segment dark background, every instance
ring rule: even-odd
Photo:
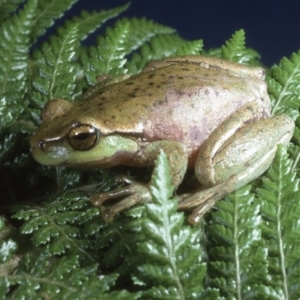
[[[267,66],[277,63],[284,56],[289,57],[292,52],[296,52],[300,47],[300,0],[268,0],[253,0],[249,1],[237,0],[204,0],[200,1],[184,0],[132,0],[129,9],[120,16],[133,17],[146,17],[164,25],[169,26],[176,29],[181,37],[190,40],[203,39],[205,50],[214,47],[219,47],[237,30],[243,28],[246,32],[246,45],[255,49],[261,54],[262,62]],[[79,0],[67,15],[69,18],[71,15],[78,14],[82,9],[89,10],[97,10],[114,8],[128,2],[125,0],[111,0],[107,1],[95,0]],[[116,19],[108,23],[111,27]]]

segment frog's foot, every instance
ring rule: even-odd
[[[191,224],[197,224],[206,212],[210,210],[218,200],[222,199],[226,195],[228,194],[228,185],[227,181],[217,185],[213,187],[201,190],[197,192],[190,194],[184,194],[179,196],[180,200],[178,204],[178,210],[186,210],[194,208],[190,214],[187,221]],[[232,192],[233,190],[236,188],[232,188]]]
[[[119,212],[123,210],[127,209],[137,204],[142,203],[151,202],[151,196],[147,184],[140,183],[131,181],[128,177],[122,175],[117,181],[121,182],[132,183],[129,185],[109,192],[98,194],[93,196],[91,200],[93,205],[100,206],[107,201],[111,199],[114,199],[122,197],[127,196],[127,197],[119,202],[108,208],[103,212],[103,219],[108,222],[113,220],[114,216]]]
[[[241,172],[231,176],[225,181],[220,182],[214,186],[199,190],[194,193],[190,194],[184,194],[180,196],[180,200],[178,206],[179,209],[183,210],[187,210],[193,208],[192,212],[188,218],[189,223],[194,224],[198,223],[204,214],[219,200],[223,198],[230,193],[244,186],[253,180],[258,177],[268,169],[275,155],[277,147],[276,145],[272,150],[260,159],[257,160],[256,164],[251,165],[245,170]]]

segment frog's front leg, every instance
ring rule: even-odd
[[[208,209],[212,207],[217,200],[245,185],[265,172],[272,162],[277,148],[277,144],[282,143],[288,143],[292,136],[294,129],[294,122],[286,115],[276,116],[253,121],[247,115],[248,113],[252,114],[257,108],[255,102],[249,104],[239,110],[219,126],[210,136],[200,148],[195,168],[196,177],[206,188],[189,195],[182,195],[179,204],[179,209],[188,209],[196,207],[189,218],[189,223],[197,223],[201,217]]]
[[[157,141],[141,146],[137,155],[136,153],[133,164],[137,166],[142,166],[153,165],[155,160],[161,148],[166,153],[169,161],[172,184],[177,188],[180,183],[181,183],[186,171],[188,162],[188,152],[186,146],[182,143],[171,141]],[[111,199],[127,196],[127,197],[114,205],[106,209],[103,214],[103,218],[107,221],[111,221],[117,213],[139,203],[151,202],[151,196],[149,190],[149,184],[142,183],[129,180],[127,177],[122,177],[118,181],[126,183],[130,185],[112,191],[95,195],[92,199],[92,203],[97,206],[101,206],[105,202]]]

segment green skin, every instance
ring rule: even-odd
[[[195,56],[182,56],[149,63],[141,74],[130,76],[125,75],[112,79],[104,76],[99,79],[99,83],[85,93],[82,101],[74,103],[59,99],[51,100],[46,104],[42,112],[43,123],[31,140],[31,148],[34,158],[43,165],[104,168],[119,165],[139,167],[153,166],[160,149],[164,150],[169,160],[173,184],[176,189],[181,182],[188,168],[194,168],[196,176],[202,187],[197,191],[179,196],[179,209],[193,209],[189,217],[189,223],[197,223],[201,217],[215,202],[231,192],[243,186],[263,173],[271,165],[278,143],[289,143],[294,130],[294,122],[286,115],[270,117],[270,101],[264,80],[264,69],[256,67],[251,67],[214,58]],[[132,182],[127,178],[118,179],[129,184],[125,187],[106,193],[95,195],[92,199],[93,204],[100,205],[110,199],[127,196],[104,212],[104,218],[109,221],[120,211],[139,203],[150,202],[151,198],[147,184]]]

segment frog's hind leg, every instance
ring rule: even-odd
[[[222,140],[218,139],[226,130],[227,124],[218,128],[219,132],[213,132],[214,138],[209,137],[200,149],[195,168],[197,178],[207,188],[196,192],[192,195],[183,195],[179,203],[179,209],[188,209],[196,207],[189,218],[190,223],[197,223],[201,217],[207,210],[213,206],[216,201],[221,199],[226,195],[240,188],[256,178],[266,171],[272,162],[277,148],[277,144],[282,143],[288,143],[293,133],[294,123],[287,115],[283,115],[257,120],[248,124],[236,131],[230,136]]]
[[[275,148],[273,152],[263,157],[256,165],[250,166],[245,171],[231,177],[227,180],[220,183],[212,187],[206,188],[202,190],[196,192],[192,194],[184,194],[180,196],[180,200],[178,205],[178,209],[182,210],[186,210],[194,208],[188,218],[189,223],[194,224],[198,223],[204,214],[211,208],[212,208],[217,201],[223,198],[228,194],[244,186],[251,181],[258,177],[267,170],[271,163],[274,157],[276,149]],[[248,174],[248,172],[252,173],[250,178]]]

